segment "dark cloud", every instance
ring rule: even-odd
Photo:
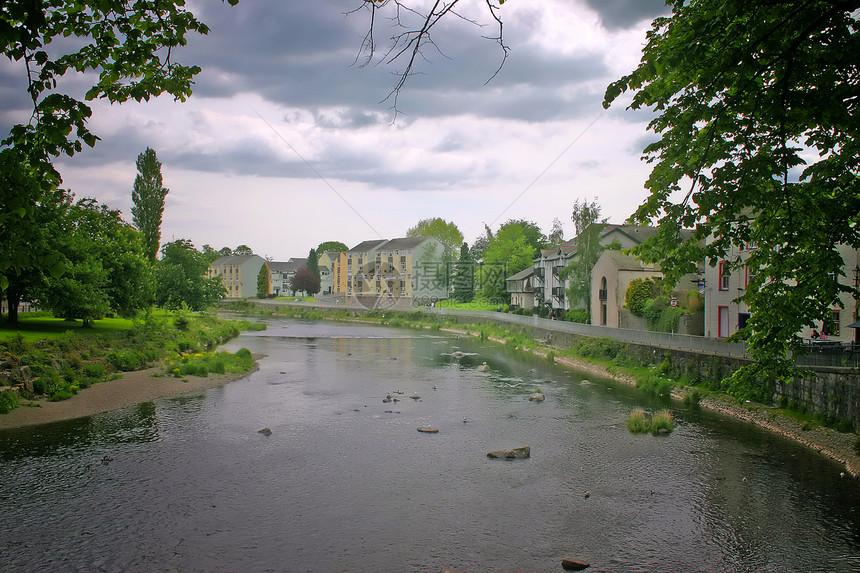
[[[406,61],[389,64],[376,62],[362,67],[355,59],[369,24],[362,12],[343,16],[356,2],[309,4],[247,2],[234,8],[208,3],[201,17],[213,28],[208,37],[195,40],[183,56],[204,68],[195,88],[197,96],[227,97],[244,92],[253,92],[276,104],[313,110],[329,107],[345,107],[353,121],[333,124],[327,119],[320,126],[360,128],[379,120],[379,111],[390,113],[395,100],[389,96]],[[563,88],[572,83],[602,77],[608,70],[599,54],[564,56],[538,48],[525,41],[528,26],[512,31],[508,36],[512,51],[499,73],[493,76],[501,64],[503,53],[498,45],[484,37],[489,31],[454,17],[436,31],[434,46],[427,46],[416,62],[416,74],[410,77],[396,104],[405,115],[442,116],[465,114],[540,122],[579,115],[580,109],[569,101]],[[378,55],[383,52],[392,30],[377,29]],[[519,100],[526,91],[540,96],[532,104]]]
[[[598,13],[602,25],[609,30],[627,29],[645,20],[651,20],[659,16],[669,14],[671,10],[666,6],[666,0],[583,0],[590,8]]]

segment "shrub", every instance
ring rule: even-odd
[[[700,408],[700,403],[702,396],[701,392],[696,388],[684,395],[682,402],[684,403],[684,405],[692,409],[696,410]]]
[[[112,352],[108,354],[107,359],[108,363],[112,365],[116,370],[128,372],[138,370],[145,366],[145,362],[141,354],[135,350],[123,350]]]
[[[0,392],[0,414],[4,414],[19,406],[19,397],[16,391],[9,390],[7,391]]]
[[[101,380],[107,379],[109,372],[107,368],[104,364],[100,363],[90,363],[83,366],[82,371],[85,376],[96,379]]]
[[[662,400],[667,400],[671,397],[671,393],[674,385],[671,381],[655,375],[649,375],[637,382],[637,387],[644,392]]]
[[[652,299],[656,298],[662,291],[660,284],[660,279],[650,278],[636,278],[631,281],[625,293],[625,306],[633,315],[643,317],[645,311],[646,303]]]
[[[589,317],[589,313],[587,309],[583,308],[569,309],[562,320],[571,322],[582,323],[588,323]]]
[[[644,410],[638,409],[634,409],[628,418],[627,423],[628,430],[633,433],[645,433],[649,431],[650,427],[649,421]]]
[[[70,399],[74,395],[72,391],[68,390],[59,390],[54,393],[50,396],[49,401],[55,402]]]
[[[652,417],[650,430],[652,434],[656,434],[661,433],[661,430],[666,433],[672,432],[674,428],[673,416],[669,410],[663,410]]]

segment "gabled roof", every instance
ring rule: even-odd
[[[511,276],[506,278],[507,281],[521,280],[533,275],[534,273],[534,266],[525,269]]]
[[[292,258],[284,262],[272,261],[266,262],[272,272],[279,272],[283,274],[294,272],[307,265],[307,258]]]
[[[657,233],[658,228],[654,227],[629,225],[607,225],[601,232],[601,239],[614,232],[618,232],[626,236],[638,244]]]
[[[255,259],[264,260],[258,255],[253,254],[249,255],[232,255],[219,257],[209,266],[236,265],[241,265],[250,260]]]
[[[371,251],[379,248],[382,244],[388,241],[385,239],[377,239],[373,240],[363,241],[348,251],[345,252],[349,253],[362,253]]]
[[[406,250],[414,248],[429,240],[434,239],[433,237],[423,236],[415,237],[396,238],[389,241],[380,247],[380,249],[387,250]]]
[[[612,261],[615,266],[620,270],[633,271],[659,271],[659,265],[653,264],[647,264],[642,262],[634,257],[617,250],[606,250],[602,252],[601,258],[605,257]]]

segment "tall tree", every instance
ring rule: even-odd
[[[69,211],[65,233],[59,239],[60,251],[65,258],[66,272],[60,277],[45,277],[36,291],[40,307],[53,311],[55,315],[70,319],[81,319],[87,327],[95,320],[110,312],[116,312],[124,316],[129,316],[151,304],[153,292],[151,268],[144,253],[142,235],[121,218],[120,213],[90,199],[83,199],[74,204]]]
[[[576,231],[575,243],[576,247],[576,253],[562,271],[560,276],[567,281],[567,294],[571,307],[585,309],[585,316],[590,320],[592,271],[603,250],[600,240],[600,234],[607,219],[600,219],[601,206],[596,199],[590,203],[585,200],[577,199],[574,204],[571,217]]]
[[[453,296],[458,302],[465,303],[473,301],[475,291],[475,262],[472,258],[469,249],[468,244],[464,242],[461,247],[459,258],[456,262],[453,274]]]
[[[267,297],[270,292],[270,270],[267,264],[263,264],[257,276],[257,298],[262,299]]]
[[[534,264],[534,260],[545,243],[545,238],[539,228],[535,223],[522,220],[510,220],[501,226],[492,239],[484,253],[483,264],[480,268],[479,277],[483,296],[489,300],[501,302],[509,301],[509,295],[506,289],[506,278]]]
[[[424,236],[436,238],[447,247],[447,250],[452,251],[459,249],[463,241],[463,235],[455,223],[436,217],[421,220],[415,225],[407,230],[406,237],[419,237]]]
[[[309,270],[311,270],[317,278],[320,279],[320,273],[318,261],[318,252],[312,248],[309,252],[306,265]]]
[[[560,219],[554,218],[551,231],[547,237],[547,244],[551,247],[559,247],[564,241],[564,231],[562,223]]]
[[[132,194],[133,205],[131,209],[133,224],[144,235],[145,253],[150,262],[155,262],[160,244],[162,219],[166,195],[170,191],[163,186],[163,179],[161,169],[161,163],[157,158],[155,150],[148,147],[138,157],[136,163],[138,174],[135,179]]]
[[[494,237],[494,235],[491,229],[488,225],[484,224],[484,233],[477,237],[470,248],[470,253],[474,260],[479,261],[483,259],[484,254],[490,243]]]
[[[600,220],[601,207],[596,198],[590,203],[586,200],[578,197],[573,206],[571,214],[571,219],[574,225],[574,236],[577,237],[590,225],[597,222],[604,223],[608,222],[606,218]]]
[[[161,307],[171,309],[181,308],[183,303],[195,311],[203,310],[225,296],[225,290],[222,280],[218,277],[205,277],[209,262],[205,255],[195,249],[193,244],[188,239],[180,239],[165,244],[161,250],[161,258],[156,266],[156,304]]]
[[[241,256],[250,255],[254,254],[252,249],[248,246],[243,244],[238,246],[232,251],[232,255]]]
[[[59,242],[67,231],[67,215],[72,203],[72,196],[68,192],[58,188],[50,178],[45,178],[37,167],[29,162],[26,156],[14,149],[1,149],[0,154],[0,288],[4,293],[9,305],[8,322],[16,323],[19,302],[33,298],[33,288],[39,287],[46,276],[60,277],[66,270],[65,261]]]
[[[743,0],[671,1],[672,16],[654,20],[638,68],[606,88],[604,107],[611,105],[625,90],[633,91],[631,108],[652,107],[658,113],[648,126],[661,138],[643,151],[653,168],[645,186],[651,194],[633,215],[636,222],[658,224],[660,232],[635,249],[644,260],[659,262],[665,276],[674,283],[703,259],[713,266],[723,259],[736,268],[742,264],[752,269],[750,283],[739,299],[749,306],[751,316],[737,336],[745,338],[756,364],[737,375],[755,377],[761,371],[784,378],[794,373],[790,357],[801,342],[799,332],[825,319],[839,293],[855,291],[841,282],[844,264],[836,248],[839,243],[860,249],[860,128],[858,87],[860,40],[857,0],[784,0],[777,2],[750,2]],[[751,245],[755,248],[744,261],[732,254]],[[691,239],[683,241],[681,228],[696,228]]]
[[[290,287],[293,293],[300,292],[304,292],[310,295],[314,295],[320,291],[320,280],[311,270],[306,267],[301,267],[290,279]]]

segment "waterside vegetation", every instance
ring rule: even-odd
[[[244,349],[234,354],[213,351],[218,345],[237,336],[243,330],[265,329],[265,325],[244,321],[230,321],[219,319],[212,313],[192,313],[185,308],[173,312],[151,310],[132,319],[110,319],[96,320],[92,328],[81,328],[79,322],[53,318],[45,313],[23,314],[20,323],[21,329],[6,327],[0,331],[0,413],[6,413],[19,406],[38,406],[40,400],[57,401],[67,399],[89,386],[119,377],[120,373],[160,366],[166,375],[179,376],[249,371],[255,365],[250,353]]]

